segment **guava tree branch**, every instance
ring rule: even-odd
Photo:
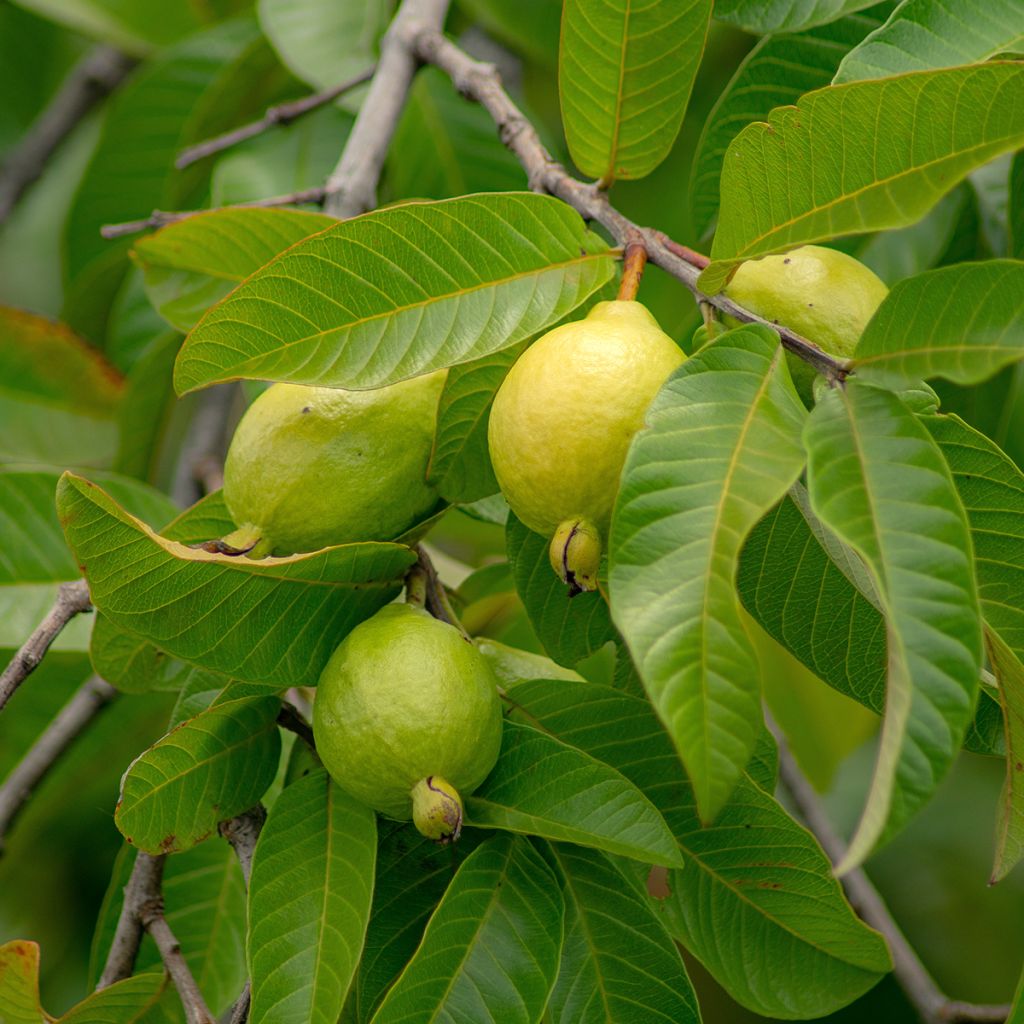
[[[892,953],[894,966],[893,973],[924,1024],[1001,1024],[1010,1013],[1010,1006],[974,1004],[949,999],[939,988],[895,921],[881,896],[864,871],[858,868],[847,873],[841,880],[850,903],[861,918],[884,936]],[[846,844],[835,831],[818,795],[797,764],[778,728],[772,725],[778,746],[780,779],[800,815],[834,864],[839,862],[846,853]]]
[[[337,165],[326,183],[325,212],[343,219],[373,209],[376,205],[377,186],[396,126],[405,106],[408,94],[418,63],[412,40],[423,31],[441,31],[450,0],[404,0],[381,42],[379,62],[368,91]]]
[[[0,711],[25,679],[37,668],[50,646],[69,621],[76,615],[91,609],[88,587],[85,579],[61,584],[54,604],[44,619],[19,650],[0,676]]]
[[[15,148],[0,168],[0,223],[4,222],[28,187],[41,175],[51,155],[94,105],[114,89],[134,67],[135,61],[110,46],[97,46],[74,67],[53,99],[29,129],[19,146]]]
[[[371,78],[375,70],[375,65],[331,88],[301,98],[297,100],[269,107],[262,118],[199,143],[182,151],[176,159],[175,166],[179,171],[202,159],[232,147],[279,125],[286,125],[309,113],[326,105]]]
[[[0,854],[2,854],[7,834],[15,818],[38,784],[74,740],[96,716],[118,694],[115,689],[99,677],[93,676],[83,684],[66,705],[61,709],[0,786]]]

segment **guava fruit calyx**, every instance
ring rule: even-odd
[[[570,598],[580,593],[597,589],[602,546],[600,533],[593,523],[583,517],[574,517],[559,524],[549,544],[549,558],[552,566],[559,577],[568,588]]]
[[[463,805],[458,791],[440,776],[431,775],[419,780],[411,791],[414,824],[421,834],[444,845],[456,842],[460,835],[463,822]]]

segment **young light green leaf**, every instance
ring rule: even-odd
[[[873,11],[851,14],[836,21],[796,34],[769,36],[760,40],[740,64],[706,120],[695,154],[690,180],[690,205],[697,235],[704,235],[718,210],[720,175],[725,154],[731,140],[751,122],[766,120],[771,109],[796,102],[801,95],[829,84],[844,54],[868,33],[882,24],[884,16]]]
[[[336,1024],[359,961],[367,926],[374,883],[376,852],[376,826],[373,812],[340,790],[321,769],[289,784],[273,806],[256,847],[250,883],[248,958],[252,981],[252,1024]]]
[[[888,660],[885,717],[875,772],[861,820],[838,872],[855,867],[878,843],[898,830],[930,797],[951,766],[973,715],[982,660],[980,616],[967,518],[947,466],[934,441],[896,395],[855,381],[825,396],[808,419],[805,435],[809,458],[808,488],[814,513],[865,561],[886,619]]]
[[[442,367],[468,362],[511,346],[563,318],[614,274],[614,256],[570,207],[555,198],[526,193],[494,193],[430,203],[408,203],[344,221],[292,247],[272,261],[206,314],[187,338],[178,360],[175,383],[180,393],[234,378],[262,378],[341,387],[373,388]]]
[[[181,513],[160,531],[163,537],[184,544],[198,544],[211,538],[226,536],[236,528],[225,503],[222,489],[207,495]]]
[[[0,947],[0,1006],[5,1010],[4,1024],[44,1024],[49,1019],[40,1005],[39,986],[39,947],[37,943],[23,940],[13,940]],[[550,884],[555,885],[553,878]]]
[[[753,752],[762,722],[758,665],[742,622],[735,587],[736,568],[743,540],[765,512],[778,501],[803,468],[804,456],[799,437],[806,413],[793,389],[777,334],[764,327],[745,327],[727,333],[686,361],[664,386],[647,414],[648,427],[635,437],[626,462],[611,529],[610,582],[613,617],[627,643],[651,700],[671,735],[693,783],[703,819],[710,821],[724,804]]]
[[[170,983],[167,975],[163,972],[151,971],[127,978],[88,996],[59,1018],[59,1024],[133,1024],[138,1021],[149,1020],[147,1016],[160,1000]]]
[[[977,384],[1013,361],[1024,359],[1024,262],[1012,260],[991,260],[939,268],[900,282],[889,293],[866,328],[854,354],[853,365],[860,378],[896,385],[938,376],[963,384]]]
[[[698,1003],[677,948],[649,907],[619,871],[599,852],[556,843],[551,852],[563,875],[567,917],[561,965],[549,1008],[554,1024],[700,1024]]]
[[[618,634],[612,624],[606,598],[597,590],[570,597],[568,589],[552,569],[548,553],[549,541],[529,529],[510,513],[506,529],[507,551],[515,585],[532,624],[544,648],[553,659],[565,667],[572,667],[610,641],[617,640]]]
[[[428,924],[420,946],[372,1019],[374,1024],[411,1024],[425,1020],[472,1021],[476,1024],[530,1024],[540,1019],[555,980],[561,950],[564,907],[558,883],[548,865],[525,839],[508,835],[494,837],[474,851],[462,864]]]
[[[531,680],[511,687],[512,719],[531,722],[619,770],[650,797],[669,823],[687,863],[667,876],[668,893],[650,905],[661,921],[741,1004],[769,1018],[803,1019],[827,1015],[867,991],[891,966],[884,939],[857,918],[832,874],[831,865],[813,836],[798,824],[763,790],[745,778],[713,826],[702,827],[693,796],[669,739],[648,702],[596,684],[558,680]],[[799,965],[799,970],[778,971],[779,963]]]
[[[563,10],[559,67],[559,89],[564,130],[572,159],[582,172],[609,185],[616,179],[635,179],[647,175],[666,158],[680,129],[703,51],[711,16],[712,0],[672,0],[642,4],[625,0],[566,0]]]
[[[736,26],[754,34],[763,34],[771,32],[791,32],[833,21],[845,14],[871,6],[871,0],[717,0],[714,13],[716,19]]]
[[[281,702],[274,696],[229,701],[212,707],[174,729],[131,763],[122,780],[115,821],[128,842],[151,855],[185,851],[215,833],[218,822],[233,817],[257,803],[273,780],[279,763],[281,743],[276,721]]]
[[[247,681],[267,683],[276,691],[291,685],[315,685],[324,664],[347,631],[396,596],[404,573],[416,558],[408,547],[389,543],[361,543],[340,546],[305,555],[255,560],[212,554],[161,537],[115,504],[98,486],[66,473],[58,486],[58,508],[67,540],[89,581],[92,602],[118,626],[185,661]],[[145,577],[146,587],[133,585]]]
[[[336,219],[323,214],[282,209],[241,208],[210,211],[169,225],[135,243],[132,256],[144,273],[146,291],[154,307],[167,322],[182,331],[189,331],[209,307],[218,302],[242,281],[292,245],[337,223]]]
[[[954,6],[929,0],[908,0],[898,6],[883,26],[873,32],[847,54],[840,65],[834,80],[836,84],[903,74],[910,72],[978,63],[1000,54],[1012,52],[1024,45],[1024,4],[1019,0],[958,0]]]
[[[574,843],[646,862],[676,867],[682,862],[668,827],[648,798],[614,769],[538,730],[506,721],[498,763],[483,784],[471,796],[464,797],[467,825],[501,829]]]
[[[776,108],[765,123],[749,124],[728,147],[722,174],[722,206],[711,254],[713,261],[700,278],[701,287],[712,292],[722,289],[732,269],[743,260],[805,243],[874,230],[899,227],[916,221],[971,170],[1024,143],[1024,63],[997,62],[929,72],[819,89],[802,97],[795,107]]]

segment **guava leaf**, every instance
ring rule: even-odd
[[[156,690],[172,690],[178,688],[190,667],[178,660],[170,657],[143,638],[135,636],[116,626],[103,613],[95,612],[88,652],[94,669],[105,681],[125,693],[141,693]]]
[[[276,721],[281,702],[274,696],[235,700],[212,707],[174,729],[132,762],[122,779],[115,822],[129,843],[151,854],[182,852],[214,834],[219,821],[231,818],[254,805],[268,789],[277,772],[281,743]]]
[[[154,307],[167,322],[182,331],[189,331],[209,307],[219,301],[241,282],[290,246],[337,223],[337,219],[323,214],[282,209],[243,208],[208,211],[172,224],[136,242],[132,251],[133,258],[142,269],[147,293]]]
[[[581,593],[570,598],[568,589],[552,568],[548,555],[549,541],[530,530],[513,515],[509,513],[506,530],[507,552],[517,592],[522,600],[530,620],[544,648],[553,659],[565,667],[572,667],[607,643],[618,639],[604,595],[598,591]]]
[[[853,367],[859,378],[896,386],[938,376],[962,384],[977,384],[1010,363],[1024,358],[1024,261],[992,260],[939,268],[897,283],[871,319],[854,353]]]
[[[38,975],[39,971],[39,947],[37,943],[23,940],[15,940],[0,946],[0,1004],[5,1010],[4,1024],[46,1024],[53,1019],[44,1012],[40,1004]]]
[[[565,135],[574,164],[586,175],[609,184],[616,179],[636,179],[650,173],[667,156],[680,129],[708,34],[712,0],[680,0],[642,5],[625,0],[566,0],[563,9],[559,66],[559,90]]]
[[[875,772],[860,822],[838,871],[846,871],[861,862],[880,840],[890,837],[928,800],[954,761],[972,717],[982,662],[981,621],[967,517],[945,460],[933,439],[895,394],[853,380],[822,398],[809,418],[804,436],[808,452],[808,489],[814,513],[863,559],[885,616],[888,654],[885,716]]]
[[[803,468],[804,454],[799,435],[807,413],[794,392],[777,334],[765,327],[747,327],[727,332],[684,363],[665,384],[646,415],[647,427],[635,437],[626,460],[611,529],[609,577],[613,618],[626,641],[649,696],[673,738],[694,786],[703,819],[709,822],[723,806],[749,760],[762,725],[759,666],[741,618],[734,580],[742,542],[763,514],[779,500]]]
[[[566,928],[559,973],[549,1006],[554,1021],[577,1024],[700,1024],[697,1000],[677,948],[644,899],[605,856],[595,851],[563,844],[553,844],[551,853],[563,876],[563,894],[566,901]]]
[[[750,124],[734,139],[726,154],[721,179],[721,211],[711,254],[713,262],[700,277],[700,286],[711,293],[721,290],[735,265],[744,260],[802,244],[850,234],[899,227],[916,221],[971,170],[1024,143],[1024,63],[994,62],[987,64],[925,72],[820,89],[803,96],[794,107],[776,108],[765,123]]]
[[[997,691],[1006,726],[1006,771],[997,813],[995,858],[990,884],[1002,880],[1024,856],[1024,664],[995,631],[988,629],[986,633],[986,646],[990,664],[999,684]]]
[[[288,785],[274,804],[257,844],[250,878],[248,958],[252,982],[251,1018],[253,1024],[336,1024],[359,961],[370,911],[376,860],[376,829],[374,813],[340,790],[321,769]]]
[[[122,980],[100,991],[92,993],[59,1018],[60,1024],[115,1024],[119,1022],[133,1022],[148,1019],[147,1015],[161,1000],[171,981],[164,972],[149,971]]]
[[[373,388],[443,367],[468,362],[513,345],[552,324],[578,306],[614,274],[614,256],[570,207],[555,198],[527,193],[491,193],[437,202],[402,204],[343,221],[282,253],[209,311],[187,337],[176,367],[175,384],[180,394],[223,380],[253,378],[352,388]]]
[[[234,1003],[246,978],[245,953],[246,922],[245,917],[246,889],[234,851],[225,843],[212,842],[201,844],[167,859],[163,883],[165,915],[210,1009],[219,1015]],[[130,876],[136,852],[125,844],[118,853],[98,917],[91,950],[89,974],[90,987],[95,985],[102,971],[123,903],[123,890]],[[152,939],[145,935],[135,966],[136,972],[157,971],[163,976],[163,962]],[[180,1006],[180,999],[171,986],[171,999]]]
[[[798,30],[833,21],[843,15],[872,5],[872,0],[716,0],[714,15],[716,19],[736,26],[754,34],[763,34],[771,32],[794,32]]]
[[[400,1024],[428,1019],[471,1020],[480,1024],[528,1024],[541,1018],[557,973],[561,946],[564,906],[558,882],[540,854],[523,838],[507,835],[490,838],[465,859],[429,921],[420,946],[372,1018],[373,1024]]]
[[[884,14],[876,13],[877,8],[869,12],[856,13],[798,34],[773,35],[760,40],[741,62],[707,118],[696,148],[690,180],[690,206],[694,219],[695,233],[700,237],[709,228],[718,210],[720,175],[727,147],[738,132],[753,121],[765,121],[773,108],[796,102],[801,95],[829,84],[844,53],[884,22]]]
[[[1024,150],[1014,156],[1011,166],[1010,181],[1008,192],[1008,255],[1020,259],[1024,259]]]
[[[93,603],[116,625],[189,663],[247,681],[265,683],[277,691],[292,685],[315,685],[324,663],[348,631],[398,594],[403,575],[416,557],[408,547],[389,543],[359,543],[329,548],[310,554],[255,560],[212,554],[165,539],[128,514],[97,486],[66,473],[58,486],[58,508],[67,540],[89,581]]]
[[[464,798],[467,825],[508,830],[592,847],[642,861],[673,867],[682,863],[668,827],[648,798],[615,770],[551,736],[527,726],[505,722],[499,759],[487,780],[471,795]]]
[[[616,768],[649,796],[668,821],[686,863],[667,875],[668,896],[649,903],[656,916],[741,1004],[765,1016],[802,1019],[827,1015],[866,992],[892,967],[884,939],[857,918],[815,837],[791,819],[773,798],[745,778],[712,826],[702,827],[693,795],[666,732],[647,702],[598,684],[533,679],[512,687],[513,719],[533,722],[563,740]],[[620,861],[618,866],[643,881],[646,869]],[[800,963],[800,972],[778,971],[779,963]]]
[[[835,83],[878,78],[910,72],[982,62],[1002,53],[1010,53],[1024,45],[1024,7],[1019,0],[958,0],[955,7],[929,0],[908,0],[898,6],[883,26],[873,32],[843,58],[835,77]]]
[[[236,528],[225,503],[222,489],[206,495],[197,502],[181,513],[160,530],[162,537],[185,544],[195,544],[217,537],[225,536]]]

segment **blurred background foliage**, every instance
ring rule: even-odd
[[[290,126],[262,135],[182,174],[172,167],[180,148],[253,117],[269,104],[308,93],[259,33],[251,11],[239,0],[200,4],[165,0],[156,19],[149,1],[139,3],[117,42],[142,61],[115,96],[81,122],[0,230],[0,303],[69,322],[126,377],[131,445],[114,459],[123,471],[169,490],[174,480],[174,453],[195,403],[173,401],[169,373],[180,338],[152,312],[128,257],[130,242],[103,243],[96,229],[105,221],[145,216],[151,209],[237,202],[320,184],[336,161],[353,118],[343,106],[330,106]],[[121,843],[112,819],[119,777],[131,758],[162,734],[175,700],[173,694],[153,693],[114,703],[48,777],[13,830],[0,861],[0,943],[16,937],[41,942],[43,1005],[60,1013],[85,994],[93,931]],[[1011,998],[1021,957],[1024,880],[1020,870],[994,889],[986,885],[993,847],[992,820],[1002,780],[1001,762],[965,754],[937,797],[909,828],[868,862],[868,870],[939,983],[956,998],[994,1003]],[[517,164],[502,147],[485,112],[461,100],[445,77],[430,69],[418,77],[381,184],[381,203],[526,186]],[[835,822],[848,829],[861,804],[876,726],[871,714],[824,686],[763,633],[758,638],[767,697],[802,766],[826,797]],[[101,30],[96,12],[112,6],[75,0],[0,0],[0,157],[15,145]],[[560,4],[550,0],[458,0],[448,27],[476,55],[493,60],[557,157],[568,162],[559,124],[556,71]],[[853,239],[846,245],[890,281],[905,274],[907,258],[936,265],[1005,251],[1005,166],[971,177],[918,226],[884,236]],[[706,118],[755,39],[718,23],[713,28],[683,128],[670,158],[642,182],[616,184],[613,200],[625,214],[699,248],[688,199],[691,162]],[[430,537],[443,579],[459,589],[460,609],[471,631],[529,649],[541,649],[511,584],[501,527],[452,510]],[[53,654],[0,718],[0,776],[6,775],[59,707],[91,671],[85,646],[71,639]],[[1024,463],[1024,364],[971,391],[942,386],[943,408],[963,415]],[[668,332],[686,346],[700,316],[680,282],[652,269],[644,279],[642,297]],[[889,979],[829,1021],[906,1022],[912,1013],[893,980]],[[707,1021],[761,1021],[734,1004],[693,960],[688,961]],[[61,451],[22,447],[0,420],[0,461],[66,464]],[[591,678],[609,681],[615,668],[612,652],[604,649],[580,667]],[[169,887],[169,910],[202,916],[205,906],[175,907],[185,888]],[[16,637],[0,629],[0,659],[7,660]],[[129,173],[112,188],[110,177],[119,167]]]

